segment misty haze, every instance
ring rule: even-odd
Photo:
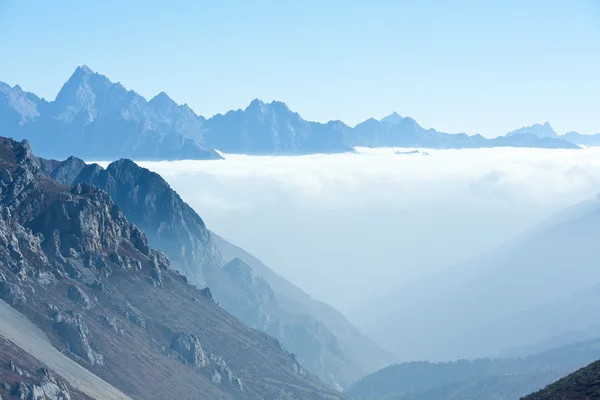
[[[317,299],[331,304],[359,324],[365,322],[365,306],[415,278],[466,260],[511,240],[563,207],[593,198],[600,187],[600,148],[590,148],[578,151],[531,149],[427,150],[428,157],[417,154],[400,155],[395,148],[370,149],[358,148],[356,154],[262,157],[225,154],[225,161],[139,162],[142,166],[158,173],[202,216],[211,230],[247,250],[287,279],[297,284]]]
[[[313,0],[289,1],[5,0],[0,6],[0,400],[600,400],[600,3],[594,0],[462,1]]]

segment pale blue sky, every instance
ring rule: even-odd
[[[197,113],[207,116],[245,106],[254,98],[282,100],[307,119],[322,121],[338,119],[352,125],[369,117],[380,118],[393,111],[417,119],[423,126],[451,132],[481,133],[491,137],[530,123],[550,121],[558,132],[574,129],[586,134],[600,132],[600,2],[593,0],[448,1],[314,0],[293,1],[275,0],[156,1],[0,0],[0,81],[18,85],[51,100],[78,64],[85,64],[149,98],[163,90],[178,102],[189,104]]]

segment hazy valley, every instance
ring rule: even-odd
[[[600,400],[600,127],[597,112],[600,107],[600,8],[592,1],[562,2],[533,1],[479,2],[301,1],[156,2],[152,1],[7,1],[0,7],[0,173],[0,400]]]

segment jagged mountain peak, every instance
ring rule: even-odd
[[[55,100],[52,104],[52,108],[56,116],[61,120],[69,122],[73,121],[80,111],[86,111],[89,115],[89,119],[92,121],[97,114],[99,108],[113,108],[119,104],[123,99],[127,97],[127,90],[120,84],[111,82],[106,76],[95,73],[87,66],[81,66],[76,69],[69,79],[63,86],[57,95]]]
[[[82,85],[85,82],[89,82],[90,78],[94,76],[100,77],[107,82],[112,83],[108,78],[102,75],[96,73],[87,66],[83,65],[84,66],[78,66],[67,81],[63,87],[63,89],[67,89],[71,87]],[[57,94],[57,98],[59,97]]]
[[[554,130],[549,122],[546,122],[543,124],[536,123],[530,126],[526,126],[516,130],[508,133],[506,136],[520,135],[527,134],[536,136],[542,138],[552,138],[557,136],[557,134]]]
[[[179,107],[179,105],[170,97],[169,97],[167,93],[163,91],[161,91],[161,92],[152,98],[149,102],[150,105],[156,107],[167,108],[172,108]]]
[[[152,248],[148,237],[137,226],[130,223],[125,211],[112,201],[114,197],[93,183],[77,182],[65,185],[50,179],[46,173],[35,174],[36,164],[22,165],[19,161],[29,157],[48,166],[62,162],[31,157],[27,143],[0,138],[0,272],[0,296],[52,339],[41,347],[17,345],[35,357],[51,349],[62,353],[81,365],[83,372],[90,367],[104,379],[136,398],[154,399],[173,398],[197,398],[199,392],[205,397],[226,399],[289,398],[305,400],[343,398],[311,375],[304,372],[292,355],[271,337],[247,327],[227,313],[212,300],[210,292],[188,284],[186,279],[172,270],[170,261],[163,253]],[[136,199],[144,190],[135,181],[125,195],[139,208],[165,209],[160,196],[141,199],[142,208]],[[21,319],[0,312],[0,332],[4,338],[2,327],[21,323]],[[139,360],[144,360],[151,375],[139,371]],[[4,382],[13,378],[0,366]],[[158,234],[167,234],[170,227],[163,224]],[[114,397],[93,395],[92,398],[130,398],[124,395]],[[4,342],[0,341],[0,355],[4,355]],[[6,386],[0,386],[3,398]],[[21,330],[26,336],[31,328]]]
[[[394,111],[393,113],[383,118],[382,118],[380,122],[385,123],[392,125],[402,122],[403,118],[403,117],[398,114],[398,113]]]
[[[246,108],[246,110],[251,109],[253,109],[264,106],[265,104],[263,101],[257,98],[256,98],[252,100]]]
[[[75,72],[78,73],[89,75],[94,74],[94,71],[85,64],[82,65],[77,67]]]
[[[122,179],[131,180],[141,179],[145,181],[150,182],[154,190],[165,190],[170,189],[169,184],[158,174],[140,166],[130,159],[126,158],[122,158],[111,163],[107,166],[106,171],[109,175],[123,177]]]
[[[250,104],[246,107],[245,112],[256,112],[265,113],[269,111],[288,113],[291,113],[291,111],[287,104],[283,102],[275,100],[267,103],[257,98],[250,102]]]
[[[3,138],[0,142],[0,156],[3,161],[10,163],[21,164],[29,159],[31,159],[32,155],[30,146],[29,141],[25,139],[20,141],[17,141],[10,138]]]

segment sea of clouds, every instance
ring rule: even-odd
[[[209,161],[143,162],[139,164],[158,173],[203,217],[209,228],[256,256],[273,269],[318,299],[331,304],[350,316],[360,305],[373,300],[415,278],[464,260],[511,239],[561,208],[594,196],[600,191],[600,148],[573,150],[518,149],[510,148],[447,150],[425,150],[412,154],[398,154],[412,149],[372,149],[358,148],[355,153],[299,156],[254,156],[225,154],[225,160]]]

